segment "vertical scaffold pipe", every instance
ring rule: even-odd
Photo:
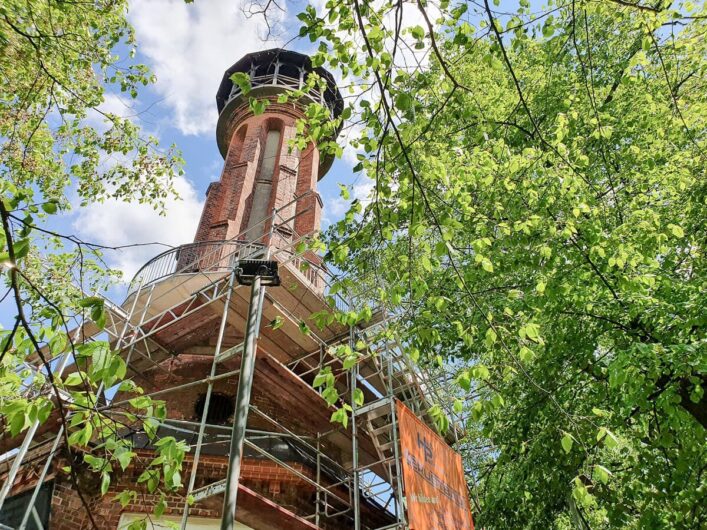
[[[226,483],[221,530],[234,530],[236,517],[237,496],[248,413],[250,404],[260,319],[262,311],[263,298],[261,294],[261,275],[256,275],[252,283],[244,344],[244,350],[242,355],[237,394],[235,416],[230,447],[228,473]]]
[[[26,433],[22,443],[16,454],[12,465],[5,482],[0,490],[0,510],[13,485],[18,472],[23,462],[25,456],[30,447],[36,432],[40,424],[40,420],[35,420]],[[70,351],[64,354],[54,374],[55,379],[61,378],[63,372],[72,356]]]
[[[358,364],[355,364],[350,373],[351,382],[350,386],[351,390],[351,405],[352,409],[351,416],[352,440],[352,455],[353,477],[353,497],[354,519],[354,530],[361,530],[360,511],[360,487],[359,466],[357,418],[356,393],[358,373]],[[353,350],[354,346],[354,332],[352,326],[349,329],[349,345]]]
[[[62,425],[56,435],[54,443],[50,452],[47,457],[43,468],[37,481],[18,530],[25,530],[31,515],[36,518],[36,511],[34,507],[45,478],[52,465],[53,459],[57,453],[59,444],[63,438],[64,430],[64,426]],[[139,297],[144,283],[141,281],[136,292],[130,311],[126,318],[123,328],[116,341],[116,348],[119,352],[123,342]],[[79,325],[70,341],[75,344],[81,335],[83,327]],[[128,367],[136,343],[132,343],[125,362]],[[96,403],[104,390],[104,386],[102,382],[96,393]],[[143,313],[140,326],[144,318],[145,311]],[[152,295],[151,293],[148,299],[148,304]],[[67,352],[67,356],[71,352]]]
[[[202,414],[194,457],[188,486],[186,499],[184,505],[180,529],[185,530],[188,520],[190,504],[190,496],[194,488],[195,484],[201,449],[205,432],[206,425],[211,396],[213,389],[213,377],[215,376],[218,363],[217,359],[221,351],[231,298],[234,288],[236,273],[235,266],[231,272],[228,284],[228,289],[219,329],[215,351],[204,403],[204,408]]]

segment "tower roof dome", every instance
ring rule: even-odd
[[[343,100],[332,74],[323,67],[313,67],[311,59],[308,55],[279,48],[250,53],[245,55],[225,71],[224,75],[216,95],[217,108],[220,114],[233,95],[234,84],[230,78],[236,72],[249,73],[254,80],[261,77],[273,77],[277,74],[281,79],[298,80],[300,71],[304,74],[304,80],[310,72],[314,72],[327,81],[327,88],[323,95],[324,102],[331,110],[334,117],[338,117],[343,109]],[[253,83],[253,88],[257,88],[257,83]]]

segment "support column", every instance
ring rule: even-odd
[[[244,351],[242,355],[236,402],[236,408],[230,448],[228,472],[224,501],[221,530],[231,530],[235,528],[237,497],[246,428],[252,388],[258,335],[263,299],[261,295],[261,276],[256,274],[251,289],[250,300],[244,344]]]

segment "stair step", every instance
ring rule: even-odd
[[[369,421],[369,424],[371,428],[369,430],[372,435],[377,436],[384,433],[389,432],[392,430],[392,423],[389,423],[381,427],[375,428],[373,426]]]
[[[393,448],[393,443],[392,441],[384,444],[379,445],[377,444],[376,444],[378,449],[382,452],[388,451],[389,450]]]
[[[216,362],[220,363],[242,353],[244,348],[244,342],[239,344],[219,353],[216,357]]]
[[[389,404],[386,404],[379,407],[373,409],[367,412],[367,420],[370,422],[376,419],[380,418],[389,414],[391,414],[391,410]]]
[[[195,490],[191,493],[194,499],[194,502],[198,502],[212,496],[217,495],[224,492],[226,488],[226,479],[216,482]]]

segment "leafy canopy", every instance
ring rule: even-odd
[[[181,158],[175,150],[159,151],[155,138],[145,137],[131,120],[102,110],[107,91],[116,91],[135,98],[139,87],[153,80],[146,67],[124,60],[134,53],[133,32],[127,21],[127,0],[100,0],[89,2],[4,0],[0,6],[0,267],[5,288],[1,297],[12,302],[16,315],[14,327],[0,332],[0,406],[5,438],[13,438],[52,418],[61,424],[63,444],[72,456],[67,472],[84,502],[86,493],[79,486],[75,469],[81,461],[100,477],[100,492],[107,493],[113,469],[128,467],[136,456],[127,433],[143,431],[154,441],[158,422],[165,417],[165,404],[143,396],[132,399],[129,414],[111,414],[101,397],[109,388],[139,395],[140,389],[127,377],[126,362],[103,341],[90,341],[74,326],[91,321],[100,329],[106,325],[105,301],[97,295],[114,279],[101,259],[101,247],[48,229],[52,218],[80,205],[115,199],[148,203],[160,210],[173,194],[172,180],[181,170]],[[146,469],[137,481],[151,492],[176,490],[181,484],[179,472],[186,444],[166,438],[155,442],[159,456],[141,465]],[[138,498],[136,493],[127,491],[119,499],[124,505]],[[96,527],[90,509],[86,513]],[[69,366],[60,374],[62,364]]]
[[[707,118],[705,10],[701,2],[556,0],[544,7],[522,0],[513,13],[497,2],[372,2],[331,0],[320,13],[310,6],[300,15],[302,35],[320,44],[313,60],[355,80],[346,111],[363,124],[362,134],[352,142],[360,151],[358,168],[375,180],[370,203],[354,200],[348,215],[328,232],[330,262],[348,275],[341,288],[365,285],[376,290],[375,298],[400,315],[399,332],[421,364],[440,357],[458,369],[455,407],[467,411],[467,438],[461,448],[468,467],[478,525],[488,528],[696,528],[705,524],[705,320],[705,127]]]

